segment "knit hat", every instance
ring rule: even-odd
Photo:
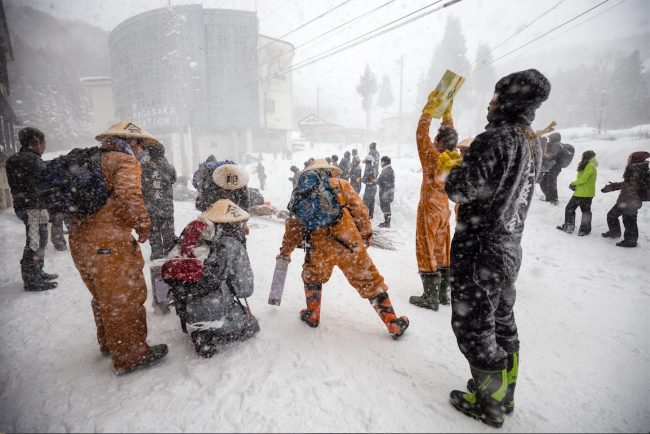
[[[342,174],[342,170],[337,167],[327,163],[325,159],[317,159],[310,165],[303,170],[303,173],[312,170],[326,170],[330,172],[332,176],[337,177]]]
[[[561,141],[561,134],[557,132],[554,132],[548,136],[549,143],[560,143]]]
[[[366,163],[366,162],[370,164],[374,164],[374,157],[372,155],[369,154],[364,158],[363,162]]]
[[[227,199],[221,199],[214,203],[210,209],[201,215],[202,218],[209,220],[215,223],[232,223],[244,221],[249,219],[250,215],[231,201]]]
[[[135,138],[143,140],[145,145],[153,145],[159,142],[154,136],[135,123],[127,121],[122,121],[112,126],[106,131],[94,137],[97,141],[102,142],[111,137],[119,137],[125,139]]]
[[[631,164],[639,163],[643,162],[647,159],[650,158],[650,153],[645,151],[639,151],[631,154],[629,157]]]
[[[539,108],[542,102],[546,101],[550,95],[551,85],[548,79],[536,69],[528,69],[528,70],[516,72],[501,78],[496,84],[495,89],[495,93],[503,111],[514,113],[523,112],[527,110]]]
[[[220,187],[229,190],[234,190],[242,188],[247,185],[249,178],[248,173],[241,167],[235,164],[224,164],[215,169],[212,176],[214,183]]]

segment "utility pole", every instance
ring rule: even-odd
[[[404,56],[402,55],[399,60],[400,68],[400,72],[399,109],[398,132],[398,158],[401,158],[401,152],[402,130],[403,106],[403,78],[404,60]]]

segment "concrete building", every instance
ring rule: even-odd
[[[209,154],[239,161],[247,154],[284,149],[289,146],[293,107],[291,73],[280,74],[291,66],[293,47],[285,42],[259,36],[256,12],[220,9],[205,9],[199,4],[152,10],[130,18],[120,24],[111,32],[108,43],[111,62],[111,77],[116,118],[134,120],[160,138],[180,173],[190,175]]]

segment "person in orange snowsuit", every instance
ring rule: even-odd
[[[165,356],[168,347],[164,344],[149,347],[146,341],[147,333],[146,312],[143,305],[147,297],[147,289],[143,272],[144,261],[138,244],[146,241],[152,224],[145,208],[141,187],[141,170],[136,158],[141,146],[157,142],[154,137],[133,123],[120,122],[95,138],[102,143],[101,167],[106,189],[110,193],[107,203],[100,210],[85,219],[72,221],[69,237],[71,253],[75,265],[93,298],[91,303],[96,325],[98,343],[103,354],[110,355],[116,374],[124,374],[137,368],[149,365]],[[132,229],[138,234],[138,241],[132,235]]]
[[[419,273],[422,280],[424,291],[421,296],[412,296],[409,300],[411,304],[436,311],[440,304],[446,305],[450,304],[448,293],[450,269],[450,242],[451,238],[449,222],[451,213],[449,206],[449,200],[444,190],[444,178],[451,168],[450,163],[461,158],[455,149],[458,141],[451,114],[451,103],[443,115],[441,125],[433,143],[429,135],[433,109],[441,102],[434,97],[434,91],[423,111],[417,128],[416,135],[419,156],[422,167],[423,176],[417,213],[416,242],[416,254]]]
[[[300,318],[311,327],[318,327],[320,320],[322,285],[330,279],[334,266],[338,266],[349,282],[359,293],[362,298],[369,300],[394,339],[400,338],[408,327],[409,323],[407,316],[397,317],[392,306],[384,279],[375,266],[367,251],[372,235],[372,228],[368,211],[361,198],[348,181],[337,178],[342,172],[338,167],[330,165],[324,160],[317,160],[302,172],[301,177],[311,171],[316,171],[320,177],[326,177],[342,210],[340,217],[335,223],[315,229],[312,233],[307,233],[302,222],[294,215],[287,220],[283,240],[278,259],[290,260],[290,255],[302,240],[306,239],[307,249],[302,274],[304,284],[307,308],[301,311]]]

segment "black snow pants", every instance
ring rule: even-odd
[[[394,191],[390,190],[382,191],[380,189],[379,198],[380,204],[380,208],[382,212],[385,216],[391,216],[391,204],[394,199]]]
[[[565,209],[565,225],[569,226],[573,228],[575,224],[576,209],[580,207],[582,213],[581,217],[580,232],[589,234],[591,231],[592,214],[591,210],[591,206],[593,198],[579,197],[573,196],[568,203]]]
[[[542,190],[545,195],[546,201],[558,201],[557,183],[557,179],[561,170],[553,169],[546,173],[543,178],[540,185]]]
[[[375,200],[377,193],[377,185],[366,185],[364,192],[363,199],[364,203],[368,209],[369,213],[369,217],[372,221],[374,214]]]
[[[505,267],[498,263],[502,258],[493,258],[496,262],[490,265],[491,259],[485,255],[479,255],[480,247],[477,239],[458,240],[458,232],[452,241],[451,258],[451,280],[452,326],[459,348],[473,368],[489,371],[501,370],[507,367],[507,354],[519,351],[519,339],[513,309],[516,297],[515,283],[517,272],[512,275],[503,271]]]
[[[165,258],[168,253],[174,246],[176,238],[174,230],[174,220],[173,216],[167,216],[151,215],[151,228],[149,240],[151,247],[151,259],[153,260]]]
[[[619,220],[621,216],[625,230],[624,235],[624,239],[627,241],[637,242],[639,233],[638,230],[637,219],[638,209],[622,207],[617,202],[607,215],[607,221],[609,232],[620,236],[621,232],[621,228]]]

